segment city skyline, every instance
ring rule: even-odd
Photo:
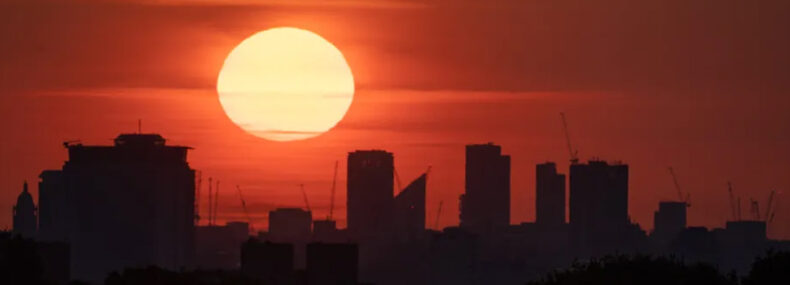
[[[81,140],[86,144],[104,145],[121,132],[135,132],[141,119],[143,132],[161,133],[173,143],[195,147],[190,160],[192,167],[222,181],[218,213],[219,222],[245,219],[234,187],[241,186],[256,224],[265,227],[268,211],[281,206],[302,207],[300,184],[304,184],[316,217],[327,216],[334,163],[341,160],[337,189],[345,189],[345,155],[356,149],[384,149],[397,155],[394,164],[404,183],[420,175],[429,166],[434,167],[427,186],[426,225],[433,227],[439,203],[444,202],[439,226],[458,224],[458,197],[464,190],[463,156],[465,144],[496,142],[511,156],[511,224],[535,220],[534,164],[556,161],[558,172],[568,174],[568,154],[558,113],[565,112],[573,145],[583,161],[594,157],[627,162],[631,168],[628,215],[649,230],[659,201],[675,199],[676,191],[666,167],[673,167],[682,188],[691,195],[688,226],[723,227],[730,214],[726,182],[731,181],[736,196],[765,202],[771,190],[777,190],[778,212],[768,231],[771,238],[790,239],[790,208],[783,195],[790,187],[789,166],[783,161],[790,156],[790,130],[786,79],[788,63],[786,1],[717,1],[674,1],[663,5],[614,0],[594,4],[577,1],[554,5],[530,1],[501,1],[492,6],[444,1],[345,1],[337,6],[311,0],[300,6],[279,1],[164,1],[128,0],[121,4],[90,0],[78,3],[6,1],[2,5],[0,30],[10,39],[0,49],[0,129],[8,138],[0,142],[0,208],[10,209],[26,179],[34,196],[41,169],[59,169],[67,158],[61,146],[64,141]],[[260,139],[243,131],[225,115],[215,87],[223,61],[238,43],[258,31],[279,26],[295,26],[318,33],[342,51],[354,75],[356,93],[347,114],[334,129],[309,140],[280,143]],[[338,217],[345,217],[345,193],[335,196]],[[0,228],[12,227],[11,211],[0,212]]]

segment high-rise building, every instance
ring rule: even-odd
[[[352,235],[358,237],[366,237],[388,235],[391,229],[393,210],[393,179],[394,163],[392,153],[381,150],[370,150],[368,151],[357,151],[349,153],[347,164],[347,228]]]
[[[426,180],[426,174],[423,174],[412,182],[400,193],[395,197],[394,214],[393,222],[396,235],[404,239],[413,239],[419,237],[425,230],[425,220]]]
[[[687,204],[684,202],[663,201],[659,203],[659,209],[654,214],[654,230],[652,234],[653,238],[663,243],[671,242],[674,239],[686,228],[686,212]]]
[[[307,259],[306,274],[307,284],[314,285],[358,284],[359,258],[358,248],[356,244],[340,243],[311,243],[307,245]]]
[[[618,163],[611,165],[603,161],[590,161],[586,164],[571,164],[570,169],[570,197],[569,206],[571,235],[578,250],[585,253],[593,253],[608,252],[621,246],[630,222],[628,215],[628,165]]]
[[[300,208],[279,208],[269,212],[269,239],[273,241],[282,242],[307,241],[311,236],[311,232],[312,216],[310,211],[307,211]]]
[[[565,175],[557,173],[556,164],[552,162],[541,163],[536,166],[536,223],[542,225],[559,225],[565,223]]]
[[[16,205],[13,208],[13,232],[27,238],[33,238],[36,236],[37,228],[37,221],[36,212],[37,210],[34,204],[33,199],[28,190],[28,185],[26,181],[23,186],[23,191],[18,196]]]
[[[65,191],[68,224],[68,239],[71,245],[72,277],[93,282],[103,280],[107,273],[131,266],[152,265],[174,270],[191,266],[194,259],[195,228],[193,223],[195,215],[194,206],[195,176],[187,161],[188,147],[166,145],[164,138],[157,134],[123,134],[114,139],[114,146],[87,146],[80,144],[65,144],[69,157],[62,168],[60,180],[63,185],[57,185],[56,178],[42,177],[46,190]],[[47,213],[57,212],[57,203],[49,203]]]
[[[38,236],[40,240],[47,241],[68,241],[68,234],[69,214],[67,196],[64,187],[62,171],[58,170],[45,170],[39,176],[40,180],[38,185],[39,219],[38,223],[39,227],[39,231]]]
[[[481,233],[493,231],[508,226],[510,221],[510,156],[502,155],[500,146],[490,143],[466,146],[465,181],[465,192],[460,199],[461,206],[460,213],[460,227],[474,232]]]

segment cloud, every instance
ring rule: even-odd
[[[296,26],[316,31],[337,45],[344,53],[352,66],[359,87],[382,89],[533,91],[540,90],[733,90],[775,93],[789,89],[785,81],[790,73],[790,39],[784,27],[790,26],[790,1],[695,0],[645,1],[607,0],[593,2],[576,0],[554,1],[374,1],[310,1],[297,5],[290,1],[253,1],[231,2],[207,0],[146,1],[117,2],[104,1],[14,1],[0,4],[0,34],[5,39],[0,47],[0,83],[5,89],[110,88],[213,88],[225,55],[242,39],[258,30],[285,25]],[[417,5],[420,9],[400,9]]]

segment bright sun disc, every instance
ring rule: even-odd
[[[285,141],[305,139],[317,136],[331,129],[343,118],[353,99],[354,91],[354,80],[350,68],[341,52],[331,43],[315,33],[306,30],[285,27],[271,29],[259,32],[246,39],[233,49],[226,59],[218,77],[217,88],[221,104],[225,112],[234,123],[249,133],[262,138],[278,141]]]

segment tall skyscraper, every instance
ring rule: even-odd
[[[394,216],[393,220],[396,235],[402,239],[411,239],[419,237],[425,230],[425,219],[426,181],[426,174],[423,174],[412,182],[400,193],[395,197]]]
[[[349,153],[347,164],[347,227],[351,234],[360,237],[367,237],[383,235],[387,235],[391,229],[393,206],[393,173],[394,165],[392,153],[381,150],[371,150],[367,151],[357,151]]]
[[[557,225],[565,223],[565,175],[557,173],[556,164],[552,162],[541,163],[536,166],[536,223],[543,225]]]
[[[114,146],[85,146],[81,144],[66,144],[69,156],[58,179],[42,174],[43,182],[48,190],[65,191],[68,225],[68,238],[71,245],[72,275],[78,279],[93,281],[103,280],[107,273],[127,267],[148,264],[174,270],[191,266],[194,259],[194,198],[195,184],[194,170],[187,164],[187,152],[190,147],[165,145],[165,139],[156,134],[123,134],[114,139]],[[58,211],[54,208],[57,203],[49,203],[46,212]],[[62,185],[55,185],[59,178]]]
[[[13,232],[27,238],[33,238],[36,236],[37,228],[37,221],[36,212],[37,210],[34,204],[33,199],[28,190],[28,185],[26,181],[23,186],[23,191],[18,196],[16,205],[13,208]]]
[[[570,169],[570,225],[575,244],[583,252],[607,252],[620,246],[629,224],[628,209],[628,166],[624,164],[617,164],[611,165],[603,161],[589,161],[588,164],[571,164]]]
[[[490,232],[508,226],[510,221],[510,156],[502,155],[500,146],[489,143],[488,144],[472,145],[466,145],[465,182],[465,193],[461,196],[460,227],[478,233]]]
[[[659,209],[654,214],[654,230],[652,234],[653,238],[661,242],[666,243],[670,242],[678,236],[686,227],[687,204],[684,202],[679,202],[663,201],[659,203]]]

